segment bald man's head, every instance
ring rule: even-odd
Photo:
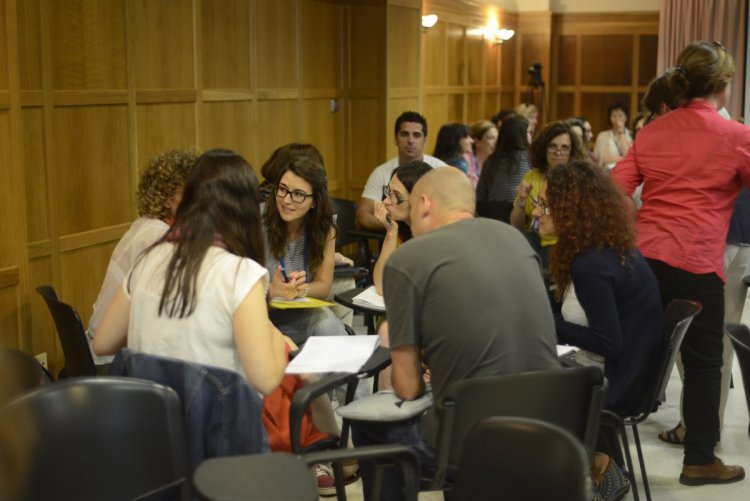
[[[422,176],[414,186],[410,195],[411,207],[411,226],[413,233],[417,235],[455,221],[473,216],[476,204],[475,191],[468,177],[461,171],[455,168],[445,167],[433,170]]]

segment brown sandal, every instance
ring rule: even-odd
[[[676,445],[680,445],[684,444],[685,429],[680,422],[672,429],[666,430],[658,434],[658,438],[662,441],[667,443]]]

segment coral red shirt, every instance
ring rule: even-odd
[[[735,200],[742,185],[750,185],[750,128],[736,122],[722,118],[712,106],[703,101],[695,100],[656,120],[640,131],[626,157],[616,165],[611,173],[629,195],[643,181],[642,207],[638,213],[638,247],[644,256],[662,261],[671,266],[696,274],[715,273],[724,280],[723,255],[728,227]]]

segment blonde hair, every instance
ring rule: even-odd
[[[527,119],[534,113],[537,112],[536,106],[532,104],[521,103],[515,110],[516,114],[523,117]]]
[[[197,159],[196,150],[169,150],[162,153],[150,160],[145,170],[141,175],[136,193],[138,213],[142,217],[148,217],[161,220],[169,214],[169,208],[165,207],[169,199],[177,193],[184,185],[186,179]]]
[[[668,86],[673,96],[682,102],[699,97],[705,97],[723,90],[733,77],[736,70],[733,58],[719,42],[695,41],[684,48],[678,57],[675,69],[669,77]]]
[[[485,121],[476,122],[470,125],[470,134],[472,138],[478,141],[481,141],[486,133],[493,128],[497,128],[495,124],[489,121]]]

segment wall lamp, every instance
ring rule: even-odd
[[[421,17],[421,22],[423,31],[426,31],[434,26],[438,21],[438,16],[435,14],[428,14],[430,15],[425,15]]]

